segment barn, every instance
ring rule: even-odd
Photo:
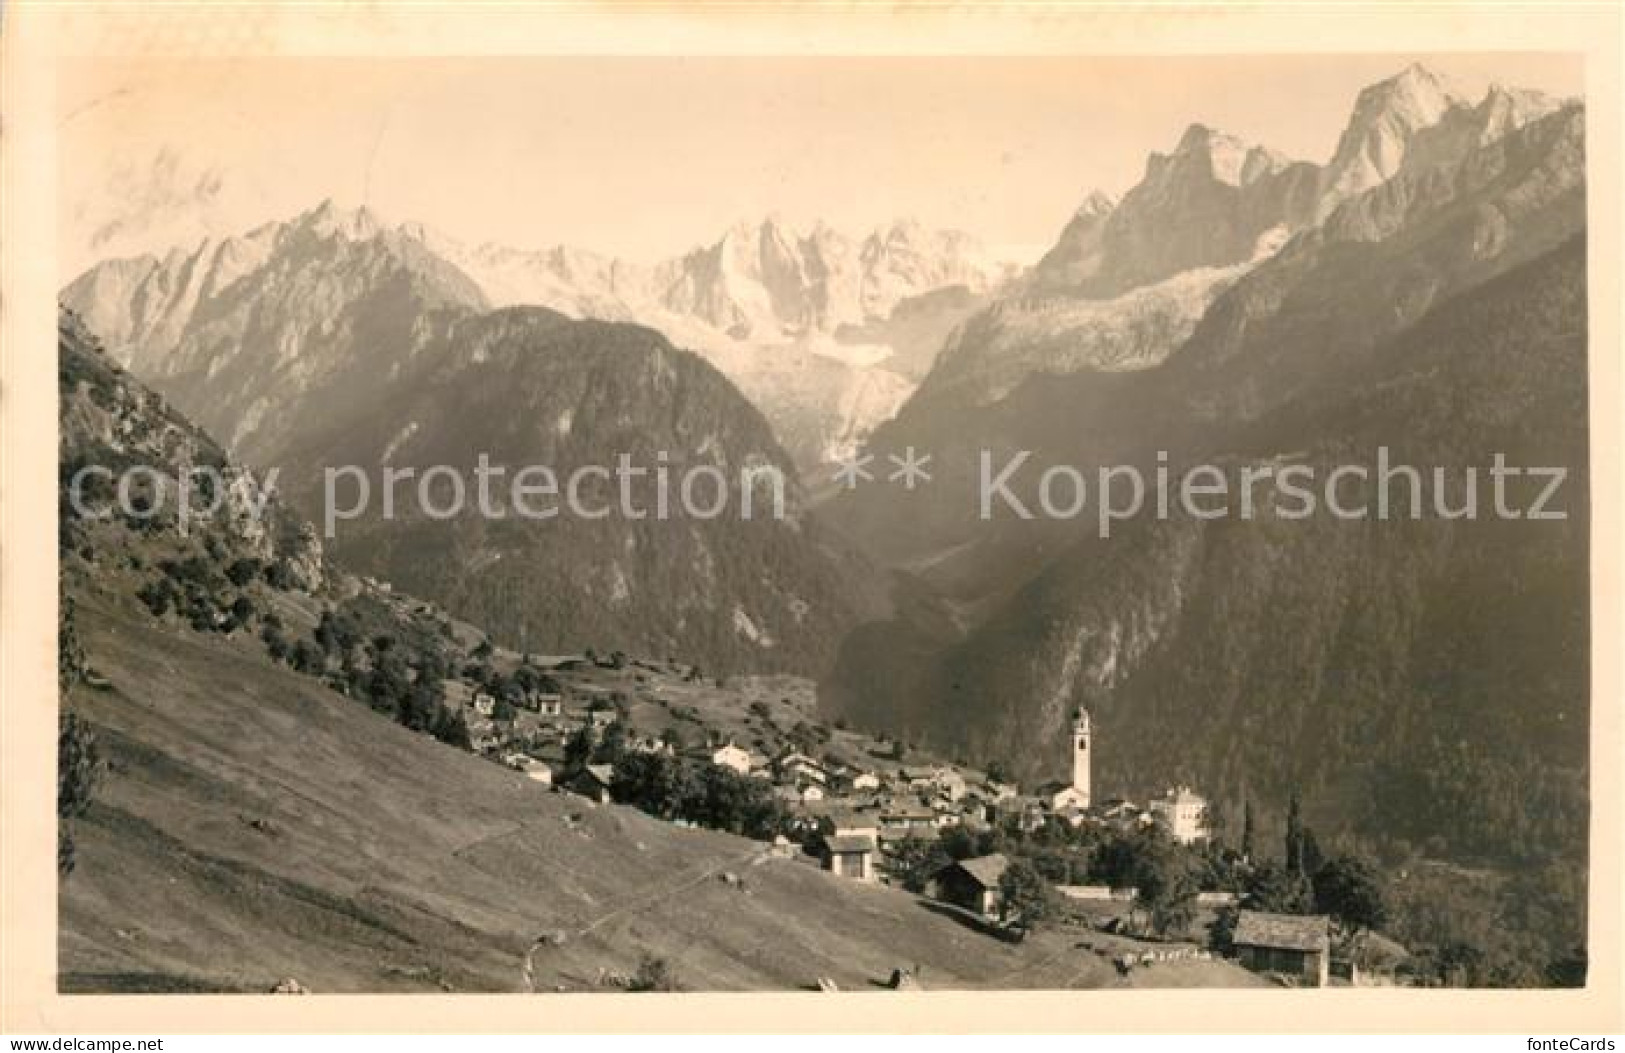
[[[1243,966],[1255,972],[1277,974],[1304,986],[1327,986],[1329,977],[1330,947],[1328,918],[1323,915],[1289,915],[1245,910],[1240,912],[1232,940],[1238,959]]]

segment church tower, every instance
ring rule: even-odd
[[[1074,713],[1072,787],[1081,799],[1081,807],[1088,808],[1091,804],[1091,725],[1088,711],[1081,708]]]

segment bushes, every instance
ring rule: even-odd
[[[645,954],[641,958],[638,968],[628,985],[628,990],[632,992],[675,992],[681,989],[671,964],[666,958]]]
[[[234,585],[240,588],[247,585],[262,573],[262,563],[257,559],[245,557],[236,560],[228,568],[226,572],[227,579]]]
[[[623,753],[615,760],[614,799],[666,820],[679,819],[757,839],[767,839],[785,830],[789,818],[767,783],[718,766],[659,754]],[[566,745],[567,765],[575,751]]]
[[[58,757],[58,796],[57,801],[58,835],[57,865],[59,874],[65,877],[74,870],[75,858],[74,822],[88,810],[102,771],[102,763],[94,735],[88,723],[74,713],[63,710],[59,718]]]

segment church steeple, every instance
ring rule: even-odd
[[[1087,709],[1081,708],[1074,712],[1073,731],[1073,752],[1072,787],[1082,799],[1080,804],[1084,808],[1089,808],[1091,801],[1091,721]]]

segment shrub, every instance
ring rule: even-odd
[[[73,871],[75,863],[75,844],[72,823],[88,810],[102,771],[102,766],[94,734],[87,722],[73,713],[64,711],[59,718],[58,759],[58,844],[57,863],[59,873],[64,877]]]
[[[638,968],[631,980],[628,989],[633,992],[675,992],[681,989],[676,977],[675,972],[669,961],[663,957],[644,954],[640,960]]]

